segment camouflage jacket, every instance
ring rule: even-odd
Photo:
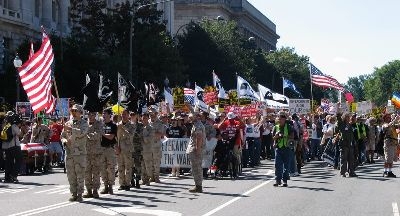
[[[101,121],[95,120],[91,125],[90,122],[88,126],[87,141],[86,147],[87,149],[87,154],[92,154],[90,155],[97,154],[101,154],[102,152],[101,146],[100,144],[103,131],[103,124]]]
[[[121,149],[122,152],[133,152],[133,134],[135,130],[135,128],[133,124],[129,122],[128,122],[124,124],[121,122],[120,121],[117,125],[118,130],[117,134],[119,145]]]
[[[65,126],[72,128],[67,130],[64,129],[61,135],[62,139],[61,139],[64,144],[65,142],[65,147],[66,155],[67,157],[78,156],[86,155],[87,154],[86,150],[87,136],[88,127],[88,123],[82,119],[76,121],[75,120],[71,120],[65,123]]]

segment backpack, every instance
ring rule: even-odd
[[[0,139],[4,142],[9,142],[13,139],[12,128],[10,123],[7,123],[2,130],[0,135]]]

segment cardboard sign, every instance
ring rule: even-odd
[[[236,90],[230,90],[228,93],[230,103],[229,101],[230,106],[231,105],[235,105],[238,104],[238,95]]]
[[[189,144],[190,139],[188,138],[167,138],[162,141],[162,152],[161,167],[166,168],[170,168],[176,166],[178,166],[182,168],[189,168],[191,167],[189,155],[187,153],[186,155],[186,150]]]
[[[305,114],[310,113],[310,100],[308,99],[290,99],[289,102],[289,112],[292,114],[296,113],[297,114]]]
[[[31,117],[32,112],[31,105],[29,102],[16,102],[16,110],[17,114],[18,114],[24,119],[30,119]]]
[[[259,112],[259,105],[258,103],[254,103],[249,105],[243,106],[236,106],[238,105],[229,106],[225,107],[225,112],[232,112],[236,115],[242,118],[246,118],[255,117]]]
[[[183,107],[184,105],[184,89],[180,87],[176,87],[178,88],[173,88],[173,95],[174,105],[174,109],[179,109]]]

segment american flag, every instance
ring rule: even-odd
[[[340,91],[344,91],[345,90],[343,86],[334,78],[331,76],[323,74],[319,69],[312,64],[310,64],[310,68],[311,80],[312,84],[316,85],[317,86],[336,89]]]
[[[51,66],[54,60],[54,56],[51,44],[49,38],[44,31],[42,37],[42,43],[40,49],[23,64],[18,70],[22,85],[26,92],[30,103],[35,114],[36,114],[43,110],[46,110],[46,113],[50,113],[54,112],[55,108],[55,100],[51,92],[52,87]]]
[[[192,105],[193,106],[194,106],[195,100],[195,91],[193,89],[185,88],[184,89],[184,101]]]

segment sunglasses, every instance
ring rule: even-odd
[[[72,110],[70,111],[72,112],[77,112],[79,110],[74,109]]]

